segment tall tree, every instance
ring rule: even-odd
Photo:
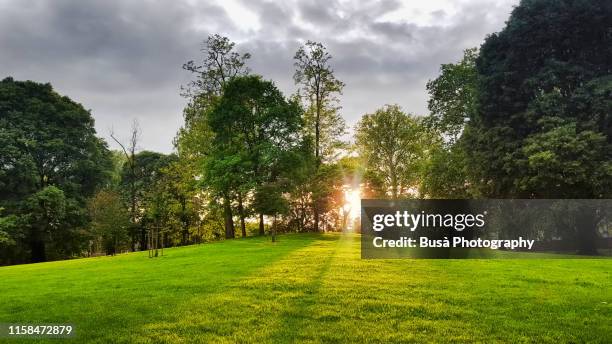
[[[294,74],[294,82],[300,86],[299,94],[307,101],[305,115],[307,132],[314,134],[314,149],[317,167],[337,148],[341,142],[339,138],[345,133],[345,122],[338,113],[338,96],[341,95],[344,83],[337,79],[330,64],[331,56],[327,51],[324,45],[318,42],[309,41],[298,49],[294,57],[296,70]],[[319,209],[315,198],[314,203],[314,230],[319,231]]]
[[[96,134],[92,115],[79,104],[55,92],[49,84],[41,84],[29,81],[22,82],[7,78],[0,82],[0,207],[5,208],[5,214],[20,216],[20,226],[41,229],[41,218],[25,216],[34,205],[37,196],[63,195],[68,211],[63,217],[53,219],[61,222],[52,228],[61,228],[61,235],[51,236],[38,235],[41,231],[31,231],[17,243],[21,248],[18,261],[32,260],[43,260],[49,257],[46,253],[55,253],[51,258],[65,257],[81,251],[85,246],[78,229],[86,225],[87,219],[84,209],[86,199],[107,181],[112,167],[107,146]],[[48,247],[58,247],[57,252],[47,252]]]
[[[184,164],[194,169],[194,175],[203,173],[199,169],[215,159],[211,157],[220,152],[212,150],[214,134],[209,125],[209,114],[216,99],[221,96],[225,84],[232,78],[248,74],[249,70],[246,64],[250,57],[249,53],[240,53],[235,50],[235,44],[226,37],[216,34],[208,37],[202,47],[203,60],[200,64],[190,61],[183,65],[184,69],[195,74],[195,79],[183,88],[183,95],[190,100],[184,111],[184,125],[179,131],[175,139],[175,144],[181,160],[189,160]],[[233,237],[233,215],[232,208],[233,190],[227,189],[222,194],[214,193],[225,202],[224,207],[227,235]],[[211,188],[216,189],[221,185],[231,185],[223,178],[213,178],[208,180],[215,185]],[[219,168],[223,169],[224,162],[219,160]]]
[[[482,193],[490,197],[546,198],[608,198],[612,196],[612,75],[612,3],[604,0],[574,1],[523,0],[514,10],[506,26],[501,32],[489,36],[481,48],[476,65],[479,77],[478,108],[465,130],[465,135],[473,177]],[[580,229],[579,237],[596,238],[596,223]],[[595,253],[595,242],[587,239],[580,250],[585,253]]]
[[[514,9],[506,27],[501,32],[489,36],[482,46],[477,66],[480,81],[478,110],[472,117],[466,130],[473,173],[483,193],[491,197],[552,198],[600,198],[610,196],[612,145],[612,106],[610,102],[612,70],[612,34],[612,3],[601,0],[585,2],[532,0],[523,2]]]
[[[132,123],[129,142],[126,144],[123,144],[112,131],[110,137],[119,145],[124,156],[124,162],[121,166],[120,177],[120,182],[126,192],[127,199],[129,207],[131,226],[129,230],[131,238],[131,250],[135,252],[138,239],[138,231],[137,227],[139,211],[137,202],[138,182],[136,154],[140,132],[140,128],[136,119]]]
[[[256,185],[273,184],[277,183],[287,171],[295,167],[284,164],[287,155],[301,147],[301,137],[302,109],[297,102],[287,100],[272,82],[263,80],[258,76],[245,76],[232,79],[225,86],[221,97],[210,114],[209,123],[215,134],[213,159],[209,159],[208,176],[224,201],[225,207],[229,208],[227,201],[230,197],[229,193],[238,191],[246,194],[246,190],[253,189]],[[226,221],[226,235],[232,237],[233,233],[229,217]],[[260,226],[262,226],[264,213],[260,213]]]
[[[125,248],[129,245],[130,214],[125,207],[119,193],[110,189],[104,189],[95,194],[88,202],[88,207],[95,246],[91,251],[102,251],[108,255],[113,255]]]
[[[374,113],[364,115],[355,128],[356,147],[366,166],[366,177],[370,176],[382,182],[382,186],[386,195],[394,199],[401,197],[408,197],[418,190],[419,178],[419,172],[422,167],[431,139],[418,119],[404,113],[398,105],[387,105]]]

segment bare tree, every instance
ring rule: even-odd
[[[136,167],[137,169],[135,156],[141,131],[137,120],[132,121],[131,134],[128,144],[124,144],[117,138],[113,130],[111,130],[110,136],[121,148],[126,158],[126,163],[128,167],[128,187],[130,215],[130,221],[132,226],[131,231],[131,250],[136,251],[136,235],[134,232],[137,225],[138,218],[137,197],[137,191],[136,180],[137,178]],[[139,249],[144,250],[144,246]]]

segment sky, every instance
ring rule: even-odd
[[[139,148],[168,153],[173,150],[172,140],[182,123],[182,113],[186,100],[180,96],[180,86],[187,84],[193,76],[181,67],[188,60],[200,61],[202,43],[208,35],[216,33],[229,37],[235,44],[238,51],[252,53],[249,66],[252,71],[274,81],[287,96],[295,92],[293,57],[299,45],[309,40],[322,42],[333,57],[331,63],[338,79],[346,84],[341,100],[341,114],[351,129],[363,114],[371,113],[385,104],[399,104],[406,112],[421,115],[427,114],[426,82],[438,76],[440,64],[455,62],[461,58],[464,49],[480,46],[487,34],[501,30],[518,0],[455,0],[357,1],[337,0],[289,1],[239,0],[207,1],[185,0],[160,1],[152,0],[0,0],[0,79],[10,76],[17,80],[30,80],[52,84],[56,91],[82,104],[95,117],[97,133],[107,140],[111,149],[119,148],[108,136],[112,130],[123,142],[128,140],[131,124],[137,119],[141,132]]]

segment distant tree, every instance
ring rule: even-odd
[[[0,208],[0,264],[4,263],[9,264],[13,263],[16,249],[18,249],[17,244],[24,235],[18,223],[19,218],[15,215],[4,216],[2,213],[4,209]]]
[[[421,179],[421,188],[422,196],[429,198],[442,199],[469,199],[477,196],[472,189],[467,164],[467,155],[464,148],[461,144],[455,144],[449,147],[441,144],[432,144],[429,149],[429,155],[423,167]]]
[[[13,216],[0,216],[0,245],[11,245],[15,243],[14,239],[12,238],[10,234],[12,230],[16,225],[16,218],[13,214]],[[0,214],[4,210],[0,207]]]
[[[92,234],[93,234],[95,246],[93,251],[102,251],[109,255],[113,255],[125,248],[129,247],[129,230],[131,226],[130,215],[128,211],[125,207],[119,193],[106,189],[98,192],[88,201],[88,208],[91,219]]]
[[[300,86],[299,94],[306,100],[306,109],[304,117],[306,122],[306,133],[314,135],[314,151],[317,167],[321,164],[325,158],[330,158],[332,153],[343,145],[340,138],[346,131],[345,122],[339,114],[338,98],[344,87],[344,83],[337,79],[329,62],[332,57],[327,51],[324,45],[317,42],[309,41],[298,49],[294,57],[296,70],[294,74],[294,82]],[[314,230],[319,231],[319,209],[316,204],[318,200],[314,199]]]
[[[134,154],[134,171],[129,164],[124,165],[122,173],[122,183],[120,187],[123,195],[127,194],[130,200],[134,200],[136,210],[135,218],[135,226],[130,230],[131,244],[132,247],[138,246],[141,251],[146,249],[147,245],[146,235],[149,228],[155,223],[150,216],[148,216],[152,202],[154,198],[153,194],[157,191],[158,183],[162,175],[162,169],[168,166],[171,162],[175,160],[177,156],[148,151],[142,151]]]
[[[287,199],[283,196],[284,186],[273,183],[265,183],[265,184],[258,186],[255,192],[254,203],[254,207],[257,212],[264,215],[268,215],[273,217],[273,223],[271,227],[271,234],[272,242],[276,242],[277,224],[277,217],[288,212],[289,207]]]
[[[364,115],[355,127],[356,146],[360,156],[364,161],[367,176],[373,178],[376,182],[380,182],[384,193],[394,199],[401,197],[409,197],[411,192],[418,192],[420,171],[423,165],[431,139],[418,119],[404,113],[398,105],[387,105],[374,113]]]
[[[173,221],[178,225],[179,237],[177,243],[182,245],[186,245],[192,242],[190,237],[192,232],[193,227],[199,225],[199,214],[201,203],[198,199],[198,182],[196,178],[198,174],[197,170],[197,166],[193,166],[193,160],[177,158],[166,167],[162,169],[164,187],[170,200],[170,213]]]
[[[135,119],[132,123],[130,139],[128,143],[124,144],[111,132],[111,138],[119,145],[124,156],[124,163],[121,164],[120,179],[121,188],[129,206],[131,225],[130,231],[131,241],[131,250],[135,251],[136,249],[138,230],[137,226],[139,213],[137,196],[138,188],[137,186],[138,182],[136,155],[137,147],[140,134],[140,129],[137,121]]]
[[[39,261],[47,259],[49,252],[53,258],[67,257],[81,252],[87,244],[78,230],[87,224],[87,217],[84,210],[86,200],[102,185],[107,183],[112,165],[106,145],[96,134],[92,115],[80,105],[56,93],[49,84],[41,84],[29,81],[22,82],[7,78],[0,82],[0,207],[4,207],[6,216],[18,216],[21,228],[30,228],[17,243],[18,250],[15,259],[22,262],[28,260]],[[64,204],[65,216],[57,216],[45,225],[45,219],[37,200],[46,204],[57,201],[57,205]],[[52,229],[61,231],[61,235],[48,236],[44,234]],[[44,203],[42,197],[50,197]],[[60,212],[59,208],[51,210]]]

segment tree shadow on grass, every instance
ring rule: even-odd
[[[267,259],[259,269],[254,269],[251,274],[226,284],[216,293],[196,296],[177,306],[174,312],[175,316],[164,320],[152,322],[144,327],[138,335],[140,342],[227,342],[236,343],[288,342],[287,336],[295,336],[300,321],[297,317],[305,311],[312,303],[334,252],[338,236],[329,240],[325,236],[315,235],[307,244],[289,252],[280,259]],[[292,240],[291,236],[283,237],[277,247]]]

